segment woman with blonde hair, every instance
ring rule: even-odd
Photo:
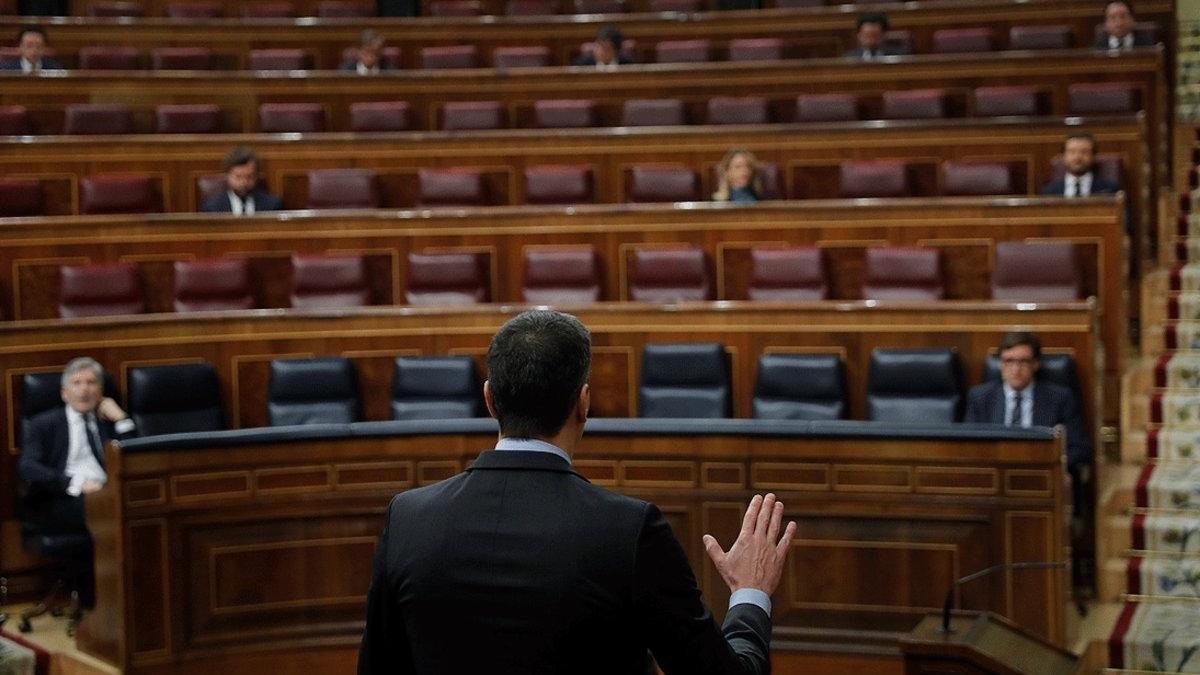
[[[715,201],[726,201],[742,203],[753,203],[759,201],[763,193],[762,180],[759,164],[753,153],[745,149],[738,148],[728,151],[720,163],[718,188],[711,198]]]

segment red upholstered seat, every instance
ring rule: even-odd
[[[189,0],[168,3],[165,8],[166,16],[172,18],[220,18],[223,14],[222,3],[203,0]]]
[[[60,287],[58,313],[61,318],[74,318],[145,313],[145,306],[141,281],[137,266],[132,263],[115,263],[100,265],[65,265],[60,267]]]
[[[969,196],[1010,195],[1016,193],[1010,165],[1004,163],[969,161],[947,160],[942,162],[942,194],[948,196]]]
[[[558,0],[508,0],[505,7],[505,14],[509,16],[544,16],[553,15],[558,13]]]
[[[623,104],[622,126],[675,126],[687,124],[683,102],[678,99],[630,99]]]
[[[1069,49],[1073,47],[1074,40],[1072,28],[1068,25],[1036,25],[1034,26],[1014,26],[1010,28],[1009,37],[1009,49],[1016,50]]]
[[[154,49],[151,53],[151,65],[154,70],[207,70],[212,68],[212,52],[209,48],[193,47],[165,47]]]
[[[728,46],[728,57],[730,61],[757,61],[780,60],[785,58],[785,44],[782,39],[772,38],[740,38],[730,40]]]
[[[756,96],[742,97],[722,97],[710,98],[707,103],[706,123],[713,125],[752,124],[767,124],[771,122],[768,102],[765,98]]]
[[[882,98],[882,119],[938,119],[946,117],[946,106],[944,89],[921,89],[919,90],[895,91],[884,92]]]
[[[888,47],[900,54],[912,54],[912,36],[910,30],[891,30],[884,34],[883,43]]]
[[[597,115],[595,102],[591,100],[571,99],[564,100],[539,100],[534,103],[534,114],[535,126],[542,128],[581,128],[597,126]]]
[[[1053,242],[1028,244],[1020,242],[998,242],[995,249],[995,266],[992,277],[992,297],[997,300],[1024,301],[1067,301],[1080,299],[1081,294],[1080,273],[1074,244]]]
[[[308,171],[308,190],[307,207],[315,209],[330,208],[378,208],[380,200],[377,172],[367,169],[348,168],[350,169],[325,169]]]
[[[156,133],[218,133],[222,131],[222,126],[220,108],[214,104],[187,104],[183,105],[160,105],[155,107],[156,127]]]
[[[1025,86],[988,86],[975,88],[972,93],[974,114],[979,117],[1000,116],[1035,116],[1041,114],[1042,110],[1041,96],[1036,88]]]
[[[821,122],[854,121],[859,119],[859,102],[856,96],[849,94],[814,94],[798,96],[796,102],[796,122]]]
[[[441,69],[474,68],[479,66],[478,49],[473,45],[457,45],[453,46],[424,47],[420,50],[422,67],[426,69]]]
[[[511,46],[509,47],[496,47],[493,52],[493,65],[497,68],[521,68],[544,67],[549,65],[550,57],[549,48],[544,46]]]
[[[459,168],[433,169],[422,169],[418,170],[419,202],[421,206],[473,206],[486,205],[488,198],[482,175],[478,170]]]
[[[593,180],[591,170],[585,166],[555,165],[529,166],[524,170],[525,184],[525,202],[531,204],[568,204],[589,203],[593,201]]]
[[[317,16],[321,18],[366,18],[376,16],[375,4],[350,0],[322,0],[317,7]]]
[[[27,135],[32,133],[32,127],[27,110],[24,106],[14,105],[0,105],[0,136],[15,135]]]
[[[64,113],[64,134],[73,135],[127,134],[133,131],[132,115],[128,107],[122,104],[73,104],[66,107]]]
[[[78,55],[78,68],[88,70],[136,70],[141,68],[138,50],[131,47],[105,46],[88,46],[80,49]]]
[[[443,107],[441,128],[447,131],[470,130],[502,129],[507,126],[505,110],[499,101],[462,101],[458,102],[447,102]]]
[[[38,216],[44,214],[44,205],[40,182],[37,178],[18,178],[0,177],[0,217]]]
[[[139,3],[120,0],[94,0],[87,5],[87,15],[91,17],[144,17],[144,11]]]
[[[704,8],[703,0],[650,0],[648,7],[650,12],[682,12],[689,13],[702,11]]]
[[[292,280],[290,301],[293,308],[327,308],[365,306],[371,304],[364,259],[359,256],[292,255]]]
[[[632,254],[629,285],[630,300],[641,302],[668,303],[709,300],[711,296],[711,282],[703,250],[697,247],[683,245],[670,247],[635,248]]]
[[[751,248],[751,275],[748,287],[748,296],[750,300],[773,301],[813,301],[826,299],[828,295],[828,286],[823,253],[819,247],[805,247],[784,248]]]
[[[883,198],[908,196],[910,191],[906,164],[899,160],[880,160],[878,161],[849,161],[841,163],[839,173],[839,195],[844,198]]]
[[[197,195],[196,204],[201,204],[208,198],[220,192],[226,191],[227,187],[226,176],[222,173],[201,175],[196,178],[195,190]]]
[[[248,56],[247,67],[251,70],[275,71],[286,70],[307,70],[312,68],[312,56],[303,50],[286,48],[287,49],[251,49]]]
[[[995,34],[991,28],[983,27],[973,27],[971,28],[961,28],[943,29],[935,31],[933,35],[933,53],[976,53],[993,51],[995,47]]]
[[[596,302],[601,299],[600,271],[596,252],[591,246],[563,247],[526,249],[524,256],[524,272],[522,288],[522,300],[527,303],[544,304],[579,304]]]
[[[438,17],[463,17],[482,16],[484,12],[480,0],[432,0],[428,6],[428,15]]]
[[[294,18],[296,15],[296,10],[292,2],[285,0],[274,0],[276,1],[251,3],[242,5],[242,14],[243,18]]]
[[[406,101],[383,101],[381,102],[360,102],[351,104],[349,109],[350,115],[350,129],[355,132],[379,132],[402,131],[409,129],[411,125],[411,107]]]
[[[487,271],[483,254],[472,252],[414,253],[407,256],[407,266],[405,300],[408,304],[433,306],[469,304],[487,302],[489,297]]]
[[[1110,182],[1120,185],[1124,185],[1123,174],[1123,165],[1121,156],[1117,154],[1110,154],[1102,153],[1095,156],[1094,169],[1098,175]],[[1051,177],[1056,180],[1064,177],[1066,169],[1060,154],[1051,159]]]
[[[266,103],[259,106],[259,131],[266,133],[301,133],[325,131],[326,126],[324,109],[319,103]]]
[[[1146,41],[1151,44],[1156,44],[1161,42],[1161,27],[1157,22],[1151,21],[1142,22],[1140,21],[1134,24],[1133,31],[1135,37]],[[1107,38],[1107,33],[1104,24],[1102,23],[1096,25],[1094,29],[1093,42],[1099,40],[1102,36]]]
[[[627,10],[624,0],[572,0],[573,14],[617,14],[626,12]]]
[[[695,171],[684,165],[634,166],[630,172],[630,184],[627,202],[668,202],[695,201],[700,199],[699,181]]]
[[[659,41],[655,47],[655,61],[659,63],[693,63],[706,62],[712,60],[712,45],[710,40],[704,39],[682,40]]]
[[[887,300],[929,301],[943,299],[945,292],[941,266],[941,258],[939,250],[914,247],[871,247],[866,250],[866,262],[862,287],[862,294],[864,299]]]
[[[80,177],[79,198],[80,214],[89,214],[153,213],[162,211],[162,199],[158,183],[151,176],[137,174],[111,174]]]
[[[1141,109],[1140,93],[1136,85],[1129,83],[1105,82],[1107,83],[1080,83],[1068,85],[1068,109],[1071,114],[1091,114],[1132,113]]]
[[[216,311],[252,309],[255,304],[250,288],[249,266],[247,260],[240,258],[223,258],[183,261],[175,261],[174,266],[174,311],[180,312]]]

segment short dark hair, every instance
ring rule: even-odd
[[[564,426],[581,389],[587,381],[590,369],[590,335],[581,322],[571,315],[549,310],[535,310],[524,312],[505,323],[493,337],[487,353],[488,386],[502,436],[518,438],[552,437]]]
[[[48,37],[44,28],[38,25],[27,25],[19,27],[15,41],[19,44],[26,33],[35,33],[41,36],[43,40],[48,42]]]
[[[1134,8],[1131,0],[1108,0],[1104,6],[1104,10],[1106,14],[1108,8],[1113,4],[1120,4],[1124,5],[1127,9],[1131,16],[1135,14]]]
[[[890,23],[887,15],[881,12],[864,12],[859,15],[856,26],[856,31],[861,29],[863,25],[868,23],[881,25],[882,30],[887,31],[890,27]]]
[[[605,25],[598,30],[595,38],[595,42],[611,42],[617,50],[621,49],[623,42],[623,37],[621,32],[616,26],[610,25]]]
[[[253,162],[257,165],[259,161],[257,156],[250,147],[240,146],[232,149],[225,158],[223,164],[223,168],[226,173],[235,167],[244,165]]]
[[[1098,145],[1096,138],[1091,132],[1079,130],[1081,131],[1074,131],[1069,133],[1064,140],[1063,146],[1064,152],[1068,141],[1075,139],[1082,139],[1086,140],[1090,143],[1093,153],[1097,151]]]
[[[1004,334],[1000,343],[999,350],[1000,354],[1011,348],[1023,345],[1028,346],[1032,350],[1033,358],[1040,361],[1041,355],[1041,345],[1040,341],[1035,334],[1027,331],[1015,331]]]

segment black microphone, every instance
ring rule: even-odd
[[[1070,563],[1063,561],[1058,562],[1020,562],[995,565],[963,577],[955,581],[948,590],[944,601],[941,633],[946,634],[951,634],[950,621],[954,592],[959,586],[989,575],[1000,570],[1011,570],[1067,568]]]

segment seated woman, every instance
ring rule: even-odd
[[[763,193],[762,178],[758,163],[753,153],[744,149],[733,149],[726,154],[719,165],[719,177],[718,188],[711,198],[715,201],[726,201],[742,203],[756,203]]]

